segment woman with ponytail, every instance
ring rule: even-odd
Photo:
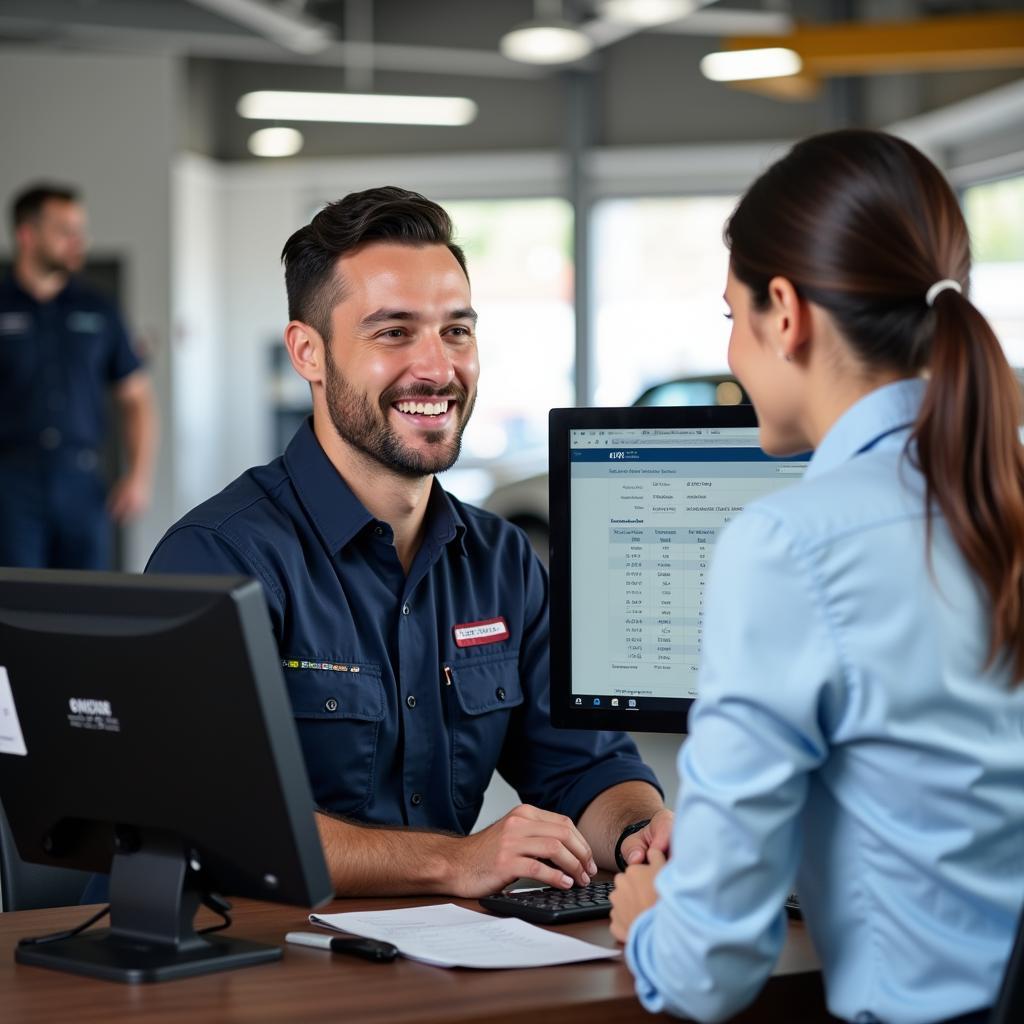
[[[802,481],[749,506],[718,538],[706,603],[704,658],[688,739],[679,754],[680,794],[670,859],[632,867],[616,881],[611,930],[623,942],[644,1006],[706,1021],[724,1019],[750,1001],[768,977],[785,938],[784,896],[795,886],[821,959],[830,1012],[845,1020],[894,1024],[983,1021],[995,998],[1024,898],[1024,462],[1021,394],[993,331],[969,299],[969,236],[955,196],[937,168],[909,144],[880,132],[846,131],[805,139],[762,175],[743,197],[725,229],[731,256],[725,296],[733,322],[728,361],[757,408],[763,449],[776,456],[815,450]]]

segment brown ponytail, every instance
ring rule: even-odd
[[[925,297],[931,284],[951,278],[967,289],[970,266],[968,234],[958,202],[939,170],[909,143],[876,131],[843,131],[816,136],[799,143],[751,186],[725,227],[733,274],[752,290],[755,306],[766,307],[771,277],[786,276],[804,298],[828,310],[859,360],[866,366],[914,376],[927,371],[929,384],[910,442],[925,483],[930,541],[933,509],[942,514],[958,546],[989,597],[991,614],[990,663],[1007,656],[1015,681],[1024,681],[1024,451],[1018,431],[1024,418],[1020,389],[991,327],[966,296],[947,288],[928,306]]]
[[[1022,419],[1021,392],[998,341],[987,321],[968,300],[950,291],[936,297],[928,388],[911,438],[916,442],[916,458],[926,483],[928,502],[940,508],[954,539],[990,597],[992,615],[990,662],[1006,651],[1012,659],[1015,680],[1024,679],[1024,456],[1017,432]]]

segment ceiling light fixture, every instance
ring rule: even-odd
[[[523,63],[549,66],[573,63],[589,55],[595,49],[595,41],[578,25],[564,16],[563,0],[534,0],[534,18],[530,21],[519,24],[503,35],[499,42],[499,51],[508,59]]]
[[[264,120],[404,124],[450,126],[463,126],[473,122],[478,112],[477,103],[465,97],[421,96],[357,93],[336,93],[273,91],[255,91],[241,96],[235,108],[243,118]]]
[[[692,13],[708,0],[604,0],[597,6],[602,17],[615,22],[643,27],[661,25],[679,20]]]
[[[715,52],[707,55],[700,61],[700,69],[704,77],[717,82],[741,81],[792,76],[802,71],[803,63],[798,53],[790,49],[778,47]]]
[[[256,156],[265,157],[285,157],[294,155],[302,149],[304,142],[303,134],[295,129],[287,127],[267,127],[253,132],[248,139],[247,145],[249,152]]]
[[[569,22],[558,20],[538,20],[520,24],[505,34],[499,42],[499,50],[506,58],[524,63],[544,65],[554,65],[572,63],[590,54],[594,47],[589,37],[576,26]]]

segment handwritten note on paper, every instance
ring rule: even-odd
[[[394,944],[404,956],[437,966],[487,969],[536,967],[618,957],[620,952],[543,929],[518,919],[495,917],[471,911],[453,904],[393,910],[310,915],[310,921],[333,929]]]

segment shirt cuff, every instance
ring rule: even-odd
[[[640,914],[634,921],[630,929],[625,948],[625,956],[627,964],[635,980],[635,989],[639,1000],[646,1010],[652,1013],[662,1012],[666,1005],[663,997],[650,979],[654,972],[649,951],[651,946],[651,929],[653,925],[653,914],[657,907],[651,907]]]
[[[603,792],[621,783],[633,781],[647,782],[663,797],[663,791],[654,774],[641,760],[628,764],[610,764],[590,769],[575,782],[564,794],[560,802],[560,812],[577,821],[592,801]]]

